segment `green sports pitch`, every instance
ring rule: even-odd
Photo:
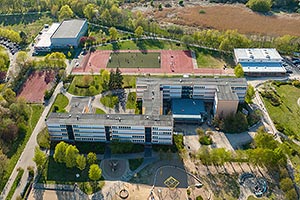
[[[123,68],[137,68],[135,69],[142,68],[160,68],[161,55],[160,52],[133,52],[127,51],[129,52],[115,52],[110,54],[109,60],[107,66],[107,68],[118,68],[116,67]]]

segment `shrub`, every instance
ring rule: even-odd
[[[205,145],[211,145],[212,143],[212,138],[211,140],[210,136],[203,136],[199,138],[199,140],[200,144]]]
[[[184,6],[183,1],[184,0],[180,0],[179,3],[180,6]]]
[[[199,9],[199,14],[205,14],[206,12],[206,11],[201,9],[200,11]]]
[[[197,195],[196,200],[203,200],[202,196],[198,196]]]
[[[267,12],[271,10],[272,2],[271,0],[249,0],[246,5],[252,10],[258,12]]]
[[[292,83],[292,85],[298,88],[300,87],[300,81],[298,80],[294,80]]]

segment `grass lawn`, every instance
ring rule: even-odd
[[[129,167],[131,171],[134,171],[135,170],[143,163],[144,159],[145,158],[139,158],[137,159],[129,159]]]
[[[158,58],[160,58],[161,57],[159,52],[150,52],[146,53],[138,52],[121,52],[117,53],[111,53],[110,55],[110,59],[107,65],[107,68],[118,68],[116,67],[123,68],[160,68],[160,62]]]
[[[184,45],[173,42],[160,40],[142,40],[137,43],[133,41],[130,41],[120,42],[116,44],[109,44],[105,46],[97,47],[98,50],[171,50],[185,50],[189,49],[194,51],[196,55],[196,57],[197,63],[199,68],[222,68],[226,62],[227,67],[228,66],[234,66],[234,64],[232,56],[224,55],[220,54],[219,52],[207,50],[205,49],[193,47],[189,47],[189,48]]]
[[[136,88],[136,77],[138,76],[128,75],[123,75],[123,88]]]
[[[30,137],[34,128],[38,121],[42,113],[44,108],[42,105],[36,104],[30,104],[30,110],[31,112],[29,120],[29,125],[27,129],[26,134],[19,136],[17,140],[13,143],[10,150],[7,154],[7,156],[9,160],[4,176],[0,181],[0,191],[4,188],[5,184],[7,181],[14,168]]]
[[[110,108],[114,108],[119,102],[119,100],[117,96],[111,95],[107,95],[105,96],[100,99],[100,102],[105,106]]]
[[[197,63],[199,68],[223,68],[223,67],[225,63],[224,61],[209,54],[205,54],[204,52],[199,52],[195,51],[196,55],[196,57]]]
[[[105,111],[101,110],[103,109],[97,108],[96,109],[95,114],[106,114]]]
[[[263,98],[265,104],[270,116],[278,128],[278,126],[279,126],[283,128],[282,132],[288,135],[295,135],[299,140],[300,136],[299,132],[300,128],[300,123],[296,123],[300,121],[300,108],[298,104],[297,105],[297,101],[300,97],[300,89],[295,87],[291,85],[282,85],[278,87],[273,84],[272,85],[276,90],[279,96],[282,103],[278,106],[273,106],[268,98]]]
[[[126,109],[135,109],[136,107],[136,92],[130,92],[128,95],[128,96],[126,104]]]
[[[48,159],[48,160],[44,169],[43,173],[38,182],[42,183],[55,184],[53,183],[60,184],[69,184],[73,185],[75,182],[78,183],[79,187],[85,192],[88,194],[98,191],[102,188],[104,184],[103,181],[103,176],[97,183],[96,182],[97,186],[92,188],[90,180],[88,176],[89,166],[87,165],[85,169],[82,171],[75,167],[73,168],[67,168],[64,163],[56,163],[51,155]],[[80,177],[76,178],[76,174],[80,174]]]
[[[102,85],[101,87],[102,81],[101,76],[97,76],[85,75],[83,76],[75,76],[73,80],[68,89],[68,92],[74,95],[83,96],[93,96],[98,94],[102,92]]]
[[[62,94],[58,94],[50,110],[50,114],[52,112],[57,112],[61,113],[66,112],[65,108],[69,103],[69,101],[67,97]]]

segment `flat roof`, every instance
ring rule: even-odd
[[[205,113],[205,108],[204,103],[202,100],[194,99],[172,99],[171,102],[172,106],[172,110],[173,116],[174,118],[178,117],[182,116],[181,117],[189,115],[194,116],[199,116],[199,114],[201,119],[201,113]]]
[[[247,82],[245,78],[183,78],[185,77],[179,78],[163,78],[143,77],[138,77],[136,83],[137,87],[139,85],[150,85],[148,84],[155,85],[159,85],[157,86],[164,85],[188,85],[186,86],[193,85],[205,85],[203,86],[210,85],[225,85],[229,84],[232,86],[247,86]]]
[[[60,25],[52,36],[51,38],[76,38],[79,33],[81,30],[83,26],[86,22],[86,20],[78,19],[73,19],[69,20],[64,20]]]
[[[160,115],[160,111],[162,108],[163,104],[163,100],[161,92],[158,87],[157,87],[154,85],[149,85],[149,87],[144,91],[143,96],[143,105],[142,105],[145,109],[144,114],[149,115]]]
[[[229,101],[239,101],[239,99],[237,95],[234,91],[233,91],[230,89],[232,88],[227,85],[220,85],[217,87],[217,91],[216,93],[218,100]]]
[[[88,114],[86,113],[82,114],[60,113],[51,113],[47,119],[47,124],[70,124],[74,125],[78,124],[85,125],[100,125],[109,126],[118,125],[122,126],[126,125],[131,126],[169,126],[173,126],[173,120],[171,115],[158,115],[154,116],[148,115],[124,114]]]
[[[39,36],[39,39],[38,43],[34,46],[37,48],[46,48],[51,46],[51,37],[55,31],[56,31],[60,24],[61,23],[53,23],[49,28],[47,31],[43,32],[41,36]]]
[[[240,59],[245,59],[258,60],[262,60],[269,59],[267,60],[277,59],[275,60],[279,59],[281,60],[282,58],[278,52],[275,48],[236,48],[237,49],[234,49],[235,58],[237,59],[238,63]]]

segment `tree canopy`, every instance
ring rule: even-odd
[[[73,11],[72,10],[69,5],[66,5],[62,6],[59,12],[59,13],[58,17],[59,21],[63,21],[65,19],[69,19],[73,17],[74,15]]]
[[[241,64],[238,64],[234,69],[235,76],[238,78],[244,77],[244,72],[242,67]]]
[[[66,148],[65,159],[66,167],[71,168],[75,167],[77,164],[77,158],[79,154],[79,150],[75,147],[77,146],[72,145],[68,145],[67,150]]]
[[[55,161],[60,163],[64,163],[66,158],[66,151],[68,147],[68,144],[64,143],[66,142],[61,141],[60,143],[56,145],[53,157]]]
[[[90,166],[89,173],[89,178],[94,181],[96,181],[100,179],[101,178],[102,172],[101,167],[100,169],[99,165],[95,164],[93,164]]]
[[[246,5],[252,10],[258,12],[267,12],[271,10],[272,5],[272,1],[270,0],[249,0]]]
[[[36,164],[37,167],[39,171],[42,170],[43,166],[45,163],[47,158],[45,153],[41,151],[39,147],[35,147],[35,153],[33,159],[33,160]]]

